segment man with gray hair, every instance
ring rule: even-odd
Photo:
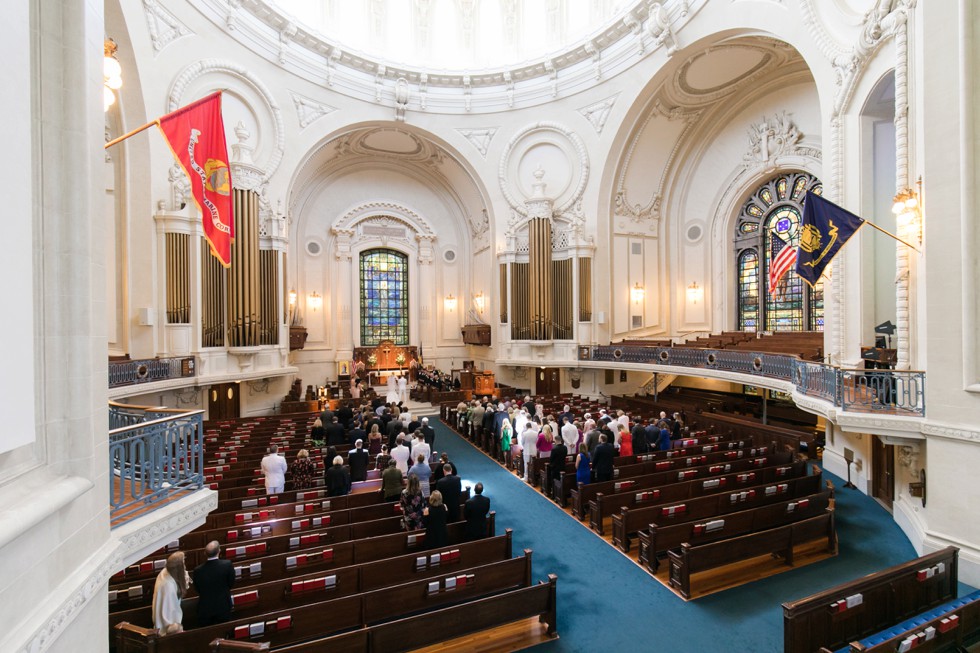
[[[232,563],[228,560],[219,558],[221,545],[216,541],[211,541],[204,547],[208,559],[193,571],[193,582],[199,596],[197,607],[197,626],[203,626],[227,622],[231,619],[232,607],[231,589],[235,581],[235,574]]]
[[[429,417],[423,417],[421,421],[421,425],[420,429],[423,435],[423,439],[430,449],[430,451],[435,451],[434,445],[435,437],[435,431],[429,424]]]

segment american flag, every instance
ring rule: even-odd
[[[796,262],[797,256],[797,249],[784,241],[781,237],[774,233],[770,234],[770,260],[768,276],[768,292],[773,295],[782,278],[788,270],[792,269]]]

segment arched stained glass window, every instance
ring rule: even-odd
[[[408,291],[408,256],[397,251],[388,249],[373,249],[360,253],[360,318],[361,346],[376,346],[383,340],[392,340],[398,345],[408,345],[409,332]]]
[[[758,254],[752,249],[739,254],[738,267],[739,293],[739,330],[758,331],[759,301],[759,263]]]
[[[745,203],[737,220],[734,241],[736,251],[738,311],[737,320],[740,329],[750,331],[823,330],[823,282],[811,290],[795,273],[795,260],[789,255],[798,245],[806,191],[822,194],[822,183],[815,177],[803,172],[781,173],[759,187]]]

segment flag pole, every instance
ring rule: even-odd
[[[154,120],[124,134],[108,142],[104,145],[104,149],[108,149],[109,147],[119,143],[157,124],[157,120]]]
[[[911,244],[894,234],[867,220],[865,220],[865,224],[872,227],[885,234],[902,243],[908,247],[921,254],[920,250]]]

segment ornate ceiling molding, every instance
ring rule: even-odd
[[[462,135],[472,145],[478,150],[485,160],[491,142],[499,128],[497,127],[491,127],[489,128],[471,129],[457,128],[456,131]]]
[[[348,210],[331,225],[331,232],[335,234],[343,232],[352,232],[363,222],[380,218],[387,218],[401,223],[410,229],[419,237],[429,239],[430,242],[436,238],[436,234],[430,223],[418,213],[402,204],[392,201],[373,201],[357,205]]]
[[[252,87],[263,99],[270,114],[274,128],[274,143],[273,152],[263,167],[263,181],[268,181],[277,169],[283,158],[285,146],[285,131],[281,110],[273,95],[265,84],[246,67],[233,62],[214,59],[205,59],[190,64],[179,73],[172,84],[169,96],[168,111],[173,111],[180,107],[186,90],[193,81],[209,73],[225,74],[243,81]]]
[[[149,36],[155,55],[159,53],[171,43],[185,36],[193,35],[193,32],[184,25],[170,12],[166,9],[156,0],[143,0],[143,5]]]
[[[319,102],[292,91],[290,92],[296,111],[300,127],[304,129],[316,120],[337,110],[337,108]]]
[[[578,112],[586,118],[595,129],[598,134],[601,134],[613,107],[620,94],[621,93],[617,93],[609,97],[579,109]]]
[[[559,51],[523,64],[475,71],[434,70],[397,65],[326,39],[322,35],[296,23],[270,0],[200,0],[192,5],[232,38],[269,60],[314,83],[326,85],[353,97],[383,103],[401,111],[407,109],[455,113],[499,111],[516,106],[536,106],[548,101],[565,91],[580,92],[585,85],[593,85],[621,73],[662,48],[672,51],[677,47],[676,35],[706,4],[708,0],[669,0],[653,3],[648,0],[636,0],[616,18],[609,21],[602,29]],[[400,78],[408,85],[411,101],[399,104],[396,86]]]
[[[548,121],[543,121],[528,125],[515,133],[509,141],[502,154],[498,171],[498,180],[503,194],[512,210],[521,216],[527,217],[527,209],[523,199],[518,198],[512,190],[510,176],[508,172],[512,162],[511,160],[522,140],[536,132],[552,132],[564,138],[573,148],[578,160],[568,163],[572,164],[577,163],[580,169],[571,173],[578,173],[578,184],[561,204],[556,204],[554,210],[555,214],[564,214],[578,204],[587,185],[590,169],[588,151],[581,137],[574,131],[559,123]]]

